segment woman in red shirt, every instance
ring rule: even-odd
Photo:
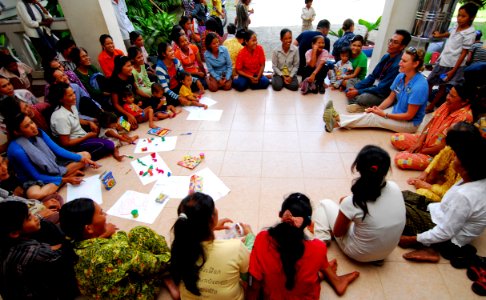
[[[98,61],[103,72],[106,78],[110,78],[114,69],[114,61],[116,56],[123,56],[124,54],[122,50],[116,49],[111,36],[106,34],[100,36],[99,40],[102,47],[102,50],[98,57]]]
[[[312,208],[308,197],[299,193],[292,193],[283,203],[279,216],[282,222],[275,226],[258,234],[256,238],[250,258],[249,272],[251,276],[247,292],[247,299],[254,300],[258,299],[259,294],[263,290],[264,299],[312,300],[319,299],[320,291],[320,281],[324,276],[335,290],[338,295],[342,295],[350,283],[359,276],[359,272],[352,272],[344,275],[338,276],[336,272],[337,267],[335,261],[328,262],[326,244],[316,239],[310,240],[305,237],[304,231],[311,223]]]
[[[254,31],[248,30],[244,38],[244,48],[240,50],[236,60],[236,64],[235,68],[238,76],[233,82],[233,88],[239,91],[244,91],[249,87],[252,89],[265,89],[270,85],[269,79],[264,76],[263,75],[265,64],[265,55],[262,46],[258,45],[257,37]]]

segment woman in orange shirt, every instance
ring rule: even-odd
[[[176,33],[173,38],[173,40],[176,44],[178,46],[174,48],[174,54],[176,58],[180,61],[184,70],[189,73],[194,77],[200,80],[206,90],[207,86],[206,79],[206,71],[202,62],[198,47],[195,45],[189,42],[186,35],[180,33]]]
[[[99,40],[102,47],[102,50],[98,57],[98,61],[103,72],[106,78],[110,78],[114,69],[114,61],[116,56],[121,56],[125,55],[123,51],[119,49],[116,49],[111,36],[107,34],[104,34],[100,36]]]

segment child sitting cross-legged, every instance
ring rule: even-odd
[[[192,81],[192,75],[186,72],[180,72],[177,76],[179,81],[181,85],[179,92],[179,96],[184,97],[188,100],[184,102],[186,103],[181,103],[185,106],[191,106],[204,107],[204,109],[207,109],[208,105],[200,103],[199,100],[201,98],[201,94],[198,94],[197,96],[193,94],[191,89]]]
[[[138,135],[130,136],[125,128],[123,128],[119,121],[119,119],[114,113],[105,111],[100,116],[99,122],[101,127],[99,136],[106,139],[111,140],[115,145],[115,150],[112,156],[120,162],[124,157],[119,154],[119,150],[118,148],[122,146],[122,142],[125,142],[129,144],[132,143],[140,137]]]
[[[73,299],[78,295],[72,265],[66,261],[61,244],[53,245],[41,242],[33,238],[41,229],[41,223],[39,218],[30,213],[27,205],[19,201],[7,201],[0,203],[0,292],[2,299]]]
[[[122,91],[121,96],[122,94],[123,109],[135,117],[138,123],[149,121],[149,127],[152,128],[158,127],[154,123],[155,120],[158,120],[158,116],[162,116],[162,113],[157,113],[155,116],[152,107],[147,107],[143,109],[138,105],[142,105],[141,101],[137,104],[133,102],[135,102],[135,98],[133,94],[130,90],[127,89]]]
[[[153,83],[151,87],[152,96],[150,103],[158,103],[155,109],[156,112],[159,113],[158,117],[159,119],[174,118],[181,111],[180,108],[177,108],[172,105],[168,105],[165,97],[164,96],[164,91],[162,85],[159,83]]]
[[[350,60],[352,54],[350,47],[344,47],[340,53],[340,61],[337,62],[332,70],[329,71],[329,77],[332,89],[336,89],[343,88],[343,80],[348,79],[347,75],[351,75],[353,72],[353,68],[352,64]]]

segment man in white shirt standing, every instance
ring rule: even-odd
[[[127,49],[131,46],[130,42],[130,38],[129,36],[130,32],[134,31],[135,29],[132,23],[128,17],[127,14],[127,6],[125,0],[112,0],[112,3],[120,30],[124,41],[125,46]]]
[[[461,175],[462,179],[447,192],[440,203],[432,203],[427,206],[419,201],[413,203],[406,201],[407,217],[406,225],[399,244],[403,248],[423,245],[427,247],[404,254],[403,257],[408,260],[430,262],[438,262],[440,258],[439,253],[444,257],[450,259],[465,255],[466,247],[472,240],[481,235],[486,226],[486,202],[484,198],[486,191],[486,158],[484,154],[486,150],[486,140],[482,138],[477,128],[473,125],[461,121],[449,130],[446,140],[447,144],[454,150],[456,157],[453,163],[457,172]]]

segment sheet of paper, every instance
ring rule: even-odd
[[[162,137],[150,137],[139,139],[135,148],[134,153],[145,153],[165,151],[171,151],[175,149],[177,141],[177,136],[173,136],[171,137],[164,137],[164,140],[162,140]]]
[[[170,199],[166,199],[163,203],[158,203],[155,201],[155,197],[150,197],[149,195],[141,193],[135,191],[127,190],[108,211],[107,214],[114,216],[131,220],[152,224],[156,219],[169,200]],[[132,214],[133,209],[138,211],[138,216],[134,217]]]
[[[67,185],[67,197],[66,202],[68,202],[78,198],[89,198],[99,204],[102,204],[102,197],[101,182],[98,175],[94,175],[83,179],[82,183],[78,185],[73,185],[69,183]]]
[[[229,193],[230,189],[222,182],[220,178],[215,175],[209,168],[205,168],[200,171],[196,172],[195,174],[203,178],[203,188],[202,192],[209,195],[216,201]]]
[[[221,117],[223,110],[215,110],[209,109],[203,110],[205,109],[201,110],[197,110],[190,112],[186,120],[210,121],[219,121]]]
[[[212,106],[218,102],[208,97],[203,97],[200,99],[200,103],[205,104],[209,107],[208,108]],[[202,107],[191,106],[188,106],[184,107],[184,109],[189,112],[197,111],[200,110],[204,110],[204,108]]]
[[[172,176],[170,177],[164,177],[159,179],[154,185],[151,191],[150,190],[150,195],[155,197],[161,193],[168,194],[170,198],[181,199],[187,196],[190,180],[190,176]]]
[[[168,173],[172,172],[168,166],[162,158],[156,153],[152,153],[148,155],[131,161],[131,164],[134,170],[141,181],[143,185],[156,181],[161,178],[168,177]],[[150,168],[152,174],[148,173]]]
[[[181,199],[188,195],[190,180],[190,176],[172,176],[168,178],[165,177],[158,180],[154,185],[150,193],[151,197],[155,197],[161,193],[167,194],[170,198]],[[203,188],[202,192],[209,195],[216,201],[228,194],[230,190],[208,167],[198,172],[193,173],[203,178]]]

